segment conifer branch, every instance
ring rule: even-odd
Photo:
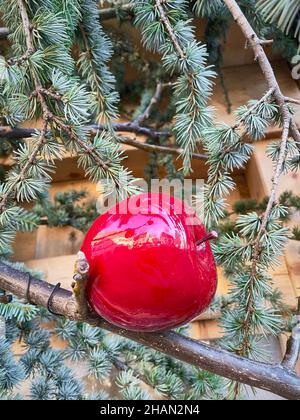
[[[129,16],[133,15],[133,9],[132,5],[130,3],[119,6],[118,8],[114,7],[108,8],[99,9],[99,15],[100,21],[102,21],[114,19],[118,16],[118,12],[122,12]],[[9,28],[4,27],[0,27],[0,39],[5,39],[9,36],[10,32]]]
[[[240,128],[241,124],[246,121],[246,120],[252,113],[256,111],[259,106],[263,103],[267,102],[272,96],[275,90],[275,87],[272,87],[252,106],[251,106],[245,114],[239,120],[233,127],[233,129],[237,129]]]
[[[136,22],[142,29],[143,42],[145,46],[162,54],[164,67],[170,72],[179,72],[180,76],[174,84],[174,94],[176,98],[176,120],[174,131],[178,145],[183,149],[184,172],[188,173],[191,168],[190,162],[192,154],[196,149],[202,138],[202,131],[212,124],[212,109],[206,106],[212,90],[212,79],[215,75],[211,68],[207,67],[207,53],[206,48],[198,43],[188,17],[187,3],[183,2],[176,5],[176,14],[173,2],[154,0],[151,2],[134,2],[135,8]],[[153,12],[149,15],[149,8]]]
[[[53,115],[52,120],[56,125],[59,128],[71,139],[75,141],[81,148],[83,150],[87,153],[87,155],[91,156],[97,165],[107,171],[109,170],[109,165],[105,162],[104,162],[102,158],[98,152],[91,144],[86,142],[79,137],[72,131],[71,127],[64,123],[60,118],[54,116]]]
[[[254,105],[249,108],[247,112],[243,114],[243,115],[236,123],[232,128],[234,131],[239,129],[243,123],[245,123],[248,117],[252,115],[259,107],[262,104],[266,102],[271,98],[273,94],[275,89],[274,88],[267,90],[266,94],[261,97]],[[238,138],[237,142],[234,143],[229,146],[223,150],[220,161],[222,161],[226,155],[227,154],[233,150],[240,144],[242,138]]]
[[[45,119],[43,127],[40,133],[38,142],[33,149],[27,161],[24,165],[20,170],[17,177],[15,178],[14,182],[10,184],[8,188],[6,189],[4,194],[2,194],[0,201],[0,213],[2,213],[5,209],[6,204],[8,200],[14,192],[16,187],[19,183],[19,182],[23,180],[28,170],[34,162],[39,154],[41,149],[46,142],[46,138],[48,125],[48,121]]]
[[[172,27],[168,18],[166,14],[163,6],[164,2],[161,0],[156,0],[156,6],[158,9],[160,13],[160,17],[167,31],[175,49],[177,52],[180,58],[184,60],[186,56],[183,50],[178,42]]]
[[[260,257],[261,247],[262,247],[261,240],[266,231],[274,206],[276,203],[280,177],[283,171],[283,165],[286,154],[290,123],[290,114],[285,115],[284,126],[281,143],[280,152],[276,169],[272,183],[272,189],[265,213],[264,213],[260,229],[255,240],[252,244],[252,255],[251,274],[248,287],[248,301],[246,309],[243,333],[243,339],[240,348],[237,353],[242,356],[248,353],[249,347],[252,323],[251,319],[255,309],[253,305],[254,303],[254,284],[256,280],[258,272],[258,266]]]
[[[137,369],[132,368],[132,367],[121,360],[116,358],[113,358],[112,362],[116,369],[117,369],[121,371],[132,371],[133,374],[135,378],[149,387],[152,388],[152,392],[155,392],[155,390],[150,382],[146,377],[146,376],[141,374]]]
[[[297,140],[297,134],[298,130],[288,107],[286,99],[282,93],[274,72],[262,46],[263,44],[253,29],[235,0],[224,0],[234,19],[240,27],[246,38],[248,44],[253,50],[255,58],[258,61],[267,83],[269,89],[272,90],[275,102],[278,105],[283,123],[283,129],[279,153],[272,183],[272,187],[270,196],[265,213],[264,213],[259,230],[255,238],[251,244],[252,249],[251,266],[251,270],[247,287],[247,304],[243,315],[244,323],[243,321],[242,339],[239,346],[235,351],[241,356],[249,355],[251,348],[251,336],[253,333],[253,314],[256,312],[254,295],[255,291],[255,284],[259,276],[259,266],[261,258],[262,246],[263,248],[262,239],[267,232],[267,228],[272,216],[273,210],[277,200],[277,195],[280,177],[284,169],[284,164],[287,154],[288,139],[290,130],[295,140]],[[236,399],[239,393],[240,384],[236,383],[234,387],[234,398]]]
[[[97,50],[97,46],[96,42],[100,43],[101,39],[107,43],[109,43],[98,26],[98,33],[91,33],[93,28],[87,26],[92,24],[91,23],[93,16],[86,11],[83,15],[82,21],[79,25],[79,29],[83,40],[83,50],[78,61],[78,68],[82,75],[86,78],[96,100],[97,104],[97,114],[96,118],[99,123],[103,121],[107,126],[111,126],[112,120],[117,118],[117,111],[116,103],[117,97],[110,101],[108,99],[114,88],[112,81],[114,79],[110,73],[103,59],[99,54],[99,45],[98,48],[98,57],[94,50]],[[97,7],[94,3],[93,7]]]
[[[212,346],[207,345],[174,332],[148,333],[137,333],[116,327],[93,314],[89,314],[87,318],[83,319],[78,316],[77,305],[70,292],[61,289],[53,296],[52,305],[53,310],[69,319],[87,322],[93,326],[97,326],[147,346],[189,364],[227,378],[269,391],[288,399],[300,400],[300,378],[288,369],[280,365],[273,365],[249,360]],[[9,266],[0,261],[0,288],[21,298],[26,298],[28,275]],[[30,301],[34,304],[46,307],[54,286],[31,276]]]
[[[25,36],[25,39],[27,47],[27,54],[31,54],[36,51],[33,42],[32,34],[32,30],[31,26],[27,12],[26,3],[22,0],[18,0],[18,4],[23,24],[23,28]],[[49,109],[43,95],[42,91],[43,87],[39,78],[35,71],[32,71],[31,74],[34,82],[35,88],[36,93],[40,102],[43,112],[43,117],[44,121],[49,121],[52,116],[52,114]]]
[[[253,50],[255,58],[259,64],[269,89],[274,89],[274,98],[283,115],[287,115],[289,112],[285,97],[282,92],[273,69],[271,64],[262,46],[261,41],[235,0],[223,0],[230,11],[235,21],[241,29],[249,45]],[[294,139],[297,143],[298,148],[300,151],[300,142],[299,144],[300,134],[293,117],[291,123],[291,133]]]
[[[58,117],[52,114],[43,95],[49,95],[51,91],[44,88],[35,72],[33,70],[32,75],[35,87],[35,90],[43,111],[43,119],[55,125],[71,139],[78,144],[81,149],[101,168],[108,173],[110,169],[109,162],[104,162],[97,149],[87,142],[83,140],[74,132],[70,126],[65,123]],[[26,7],[24,0],[18,0],[19,7],[21,14],[27,47],[29,51],[35,51],[32,36],[30,23]],[[115,177],[113,171],[112,174],[116,185],[121,189],[119,178]]]

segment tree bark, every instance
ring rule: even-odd
[[[72,320],[84,321],[90,324],[135,341],[187,363],[229,379],[272,392],[285,398],[295,400],[300,400],[300,378],[291,370],[279,365],[271,365],[242,358],[218,348],[207,345],[171,331],[156,333],[138,333],[119,328],[109,323],[93,314],[89,314],[85,319],[80,318],[77,311],[77,304],[71,293],[61,288],[53,297],[51,304],[52,311]],[[28,275],[9,266],[3,262],[0,262],[0,288],[21,298],[25,298],[28,290]],[[30,302],[40,306],[47,307],[49,299],[55,287],[31,276],[29,295]]]

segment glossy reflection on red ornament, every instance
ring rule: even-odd
[[[215,262],[209,241],[197,246],[197,244],[208,235],[195,212],[179,200],[163,194],[140,194],[135,200],[137,210],[133,213],[123,210],[130,203],[126,200],[98,218],[92,226],[85,239],[82,248],[90,265],[89,278],[87,289],[87,298],[93,310],[106,320],[120,327],[135,331],[157,331],[174,328],[187,323],[202,313],[213,300],[217,286],[217,275]]]

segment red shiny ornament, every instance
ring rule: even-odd
[[[207,309],[215,294],[217,286],[217,276],[214,258],[208,241],[210,238],[193,210],[188,207],[180,200],[165,195],[148,193],[134,197],[138,210],[133,213],[126,210],[129,200],[122,202],[96,220],[85,238],[82,249],[90,265],[89,278],[87,289],[87,298],[93,310],[106,320],[120,327],[135,331],[158,331],[173,328],[187,323]],[[198,224],[190,225],[191,219]]]

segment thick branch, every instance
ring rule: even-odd
[[[145,345],[190,364],[224,377],[275,393],[285,398],[300,400],[300,378],[290,371],[279,365],[272,365],[251,361],[220,349],[206,345],[171,331],[158,333],[138,333],[125,330],[112,325],[92,314],[85,319],[79,319],[76,302],[73,298],[71,292],[61,289],[54,295],[51,306],[54,312],[59,313],[70,319],[84,321]],[[28,287],[28,275],[0,262],[0,288],[21,298],[25,298]],[[32,277],[29,293],[30,301],[40,306],[46,307],[54,286]]]
[[[168,154],[176,156],[182,156],[183,152],[183,149],[170,146],[164,146],[154,145],[146,143],[143,143],[134,139],[122,137],[120,137],[119,140],[122,144],[130,145],[131,146],[150,153],[153,153]],[[198,160],[204,160],[208,159],[208,156],[204,154],[197,153],[193,153],[191,158]]]

